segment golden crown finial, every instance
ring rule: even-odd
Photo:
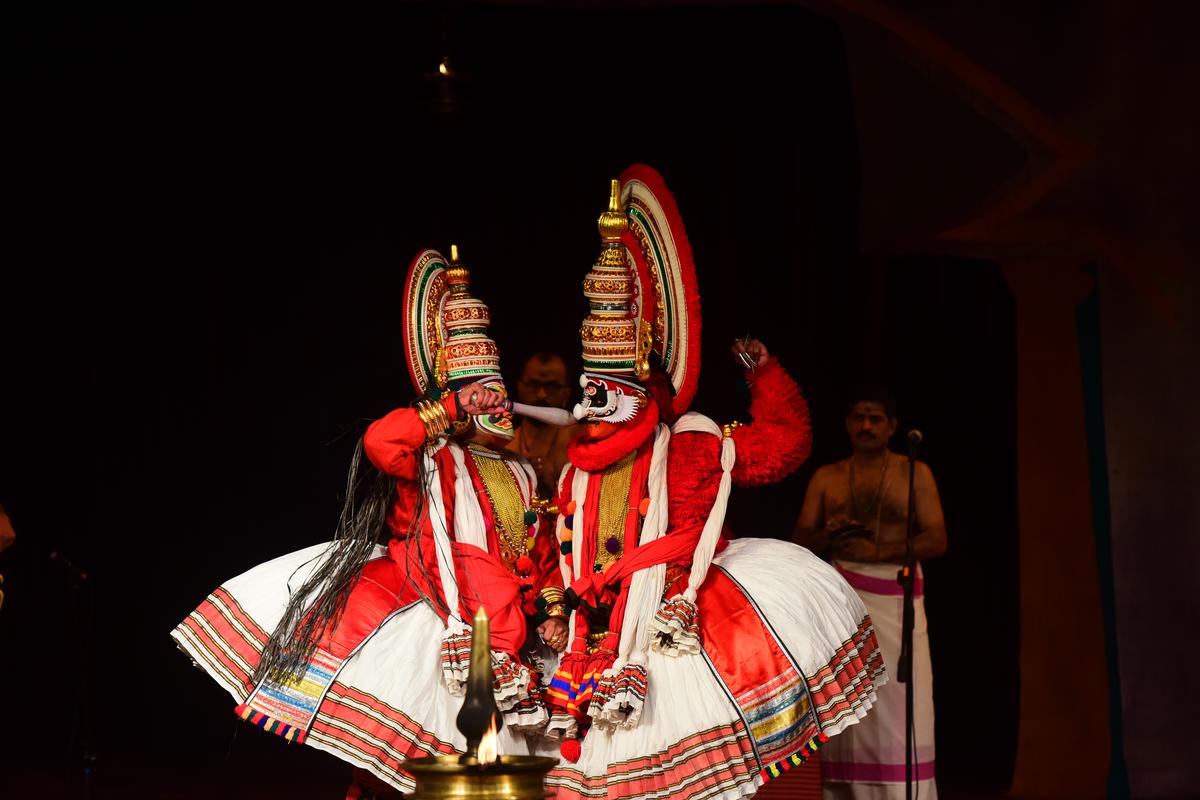
[[[446,278],[452,296],[462,296],[468,292],[470,275],[467,267],[460,262],[458,246],[451,243],[450,250],[450,261],[446,269]]]
[[[583,283],[584,293],[589,302],[590,311],[581,328],[585,371],[605,374],[634,376],[639,373],[636,362],[638,351],[637,342],[638,324],[630,314],[635,285],[622,237],[629,227],[628,216],[621,206],[619,180],[612,180],[608,207],[598,218],[598,229],[604,244],[598,257]]]
[[[609,208],[599,216],[598,227],[602,240],[606,244],[614,244],[620,242],[622,234],[628,229],[628,219],[620,204],[620,185],[618,180],[612,179],[610,186]]]

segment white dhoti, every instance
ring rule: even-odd
[[[905,796],[905,684],[892,680],[877,691],[877,706],[867,718],[829,741],[820,753],[825,800],[902,800]],[[934,725],[931,665],[923,593],[923,576],[918,566],[916,589],[913,662],[915,747],[914,760],[914,797],[918,800],[936,800]],[[899,568],[896,564],[836,562],[836,566],[860,597],[872,619],[887,670],[893,676],[898,675],[903,605],[902,590],[896,580]]]

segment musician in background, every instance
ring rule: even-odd
[[[886,666],[894,679],[879,690],[877,710],[861,723],[832,739],[821,752],[825,800],[845,798],[903,798],[905,794],[905,686],[895,680],[901,647],[902,591],[896,576],[906,554],[909,459],[887,447],[898,426],[894,403],[886,389],[869,388],[856,391],[849,400],[845,423],[852,447],[851,457],[819,468],[810,482],[795,529],[794,541],[829,559],[861,597],[874,622]],[[934,761],[934,718],[930,658],[923,597],[923,575],[917,565],[913,662],[915,739],[914,775],[916,796],[924,800],[935,800]],[[917,561],[941,556],[946,550],[946,529],[936,484],[928,466],[918,461],[914,469],[916,532],[911,544]]]
[[[556,497],[557,481],[567,459],[566,446],[580,430],[580,426],[560,427],[524,416],[507,449],[523,457],[531,463],[537,476],[539,494],[543,499]],[[528,405],[558,408],[566,408],[571,402],[573,385],[568,382],[566,364],[560,356],[549,352],[540,352],[530,357],[524,365],[517,386],[517,400]]]

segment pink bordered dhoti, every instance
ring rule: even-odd
[[[905,684],[893,680],[878,690],[875,709],[866,719],[831,740],[820,753],[825,800],[902,800],[905,796]],[[914,796],[924,800],[936,800],[934,725],[931,664],[923,592],[923,576],[918,566],[915,600],[914,658],[913,662],[915,738],[914,771]],[[899,566],[887,563],[836,562],[835,566],[861,599],[874,623],[875,631],[887,670],[896,676],[901,647],[902,590],[896,579]]]

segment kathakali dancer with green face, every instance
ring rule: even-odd
[[[504,449],[513,432],[495,342],[488,336],[489,308],[469,293],[469,273],[453,251],[449,262],[432,249],[418,254],[408,273],[403,305],[405,355],[418,399],[372,423],[360,443],[368,465],[356,456],[337,538],[267,562],[221,585],[172,632],[177,645],[235,698],[237,715],[266,731],[327,751],[403,791],[415,786],[402,767],[407,758],[461,751],[466,744],[456,725],[469,660],[470,620],[481,605],[491,619],[493,686],[502,721],[500,753],[527,754],[537,747],[549,718],[543,688],[567,639],[558,546],[530,464]]]

